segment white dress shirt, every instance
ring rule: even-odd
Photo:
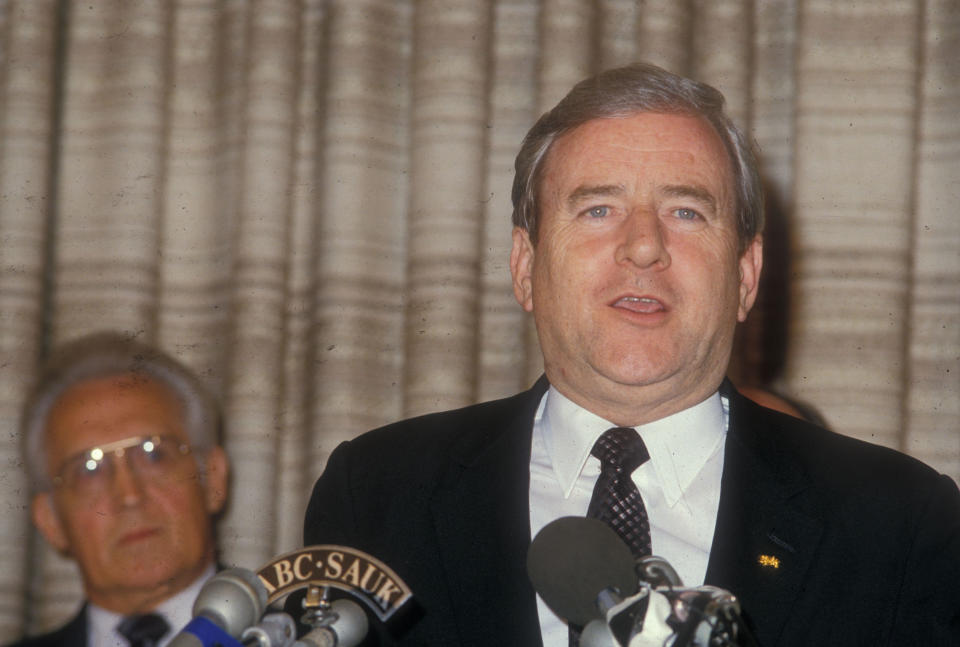
[[[666,559],[675,569],[686,587],[703,585],[717,516],[728,415],[727,402],[716,392],[701,403],[663,419],[636,428],[651,457],[633,472],[632,479],[641,493],[650,520],[652,553]],[[532,538],[550,521],[563,516],[585,516],[600,469],[599,461],[589,453],[601,433],[615,425],[576,405],[551,386],[541,401],[534,422],[530,470],[530,513]],[[569,641],[566,624],[553,613],[538,595],[538,612],[545,647],[565,647]]]
[[[195,600],[203,585],[215,572],[215,567],[211,564],[205,572],[187,588],[164,601],[151,611],[163,616],[171,627],[158,644],[158,647],[165,647],[193,617],[192,609]],[[87,610],[87,646],[92,647],[130,647],[127,639],[117,631],[117,627],[125,616],[89,603]]]

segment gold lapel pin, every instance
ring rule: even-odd
[[[780,561],[777,557],[770,555],[764,554],[758,555],[758,562],[760,566],[766,567],[770,567],[776,569],[780,568]]]

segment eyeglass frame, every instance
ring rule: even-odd
[[[175,436],[163,434],[144,435],[133,436],[108,443],[98,445],[71,455],[63,461],[57,474],[51,478],[51,483],[54,490],[63,487],[70,489],[63,477],[63,473],[68,469],[70,465],[79,459],[94,460],[99,465],[107,460],[108,455],[112,454],[117,459],[124,457],[128,448],[142,446],[149,441],[158,446],[167,443],[173,445],[176,449],[175,457],[179,459],[193,453],[193,449],[190,444],[181,442]],[[96,458],[92,454],[98,450],[101,454],[100,458]]]

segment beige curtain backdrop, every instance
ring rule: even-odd
[[[816,405],[836,431],[904,450],[960,478],[960,35],[958,0],[486,0],[0,0],[0,626],[0,641],[48,628],[74,613],[81,591],[71,564],[49,551],[31,530],[17,428],[20,403],[41,359],[53,344],[96,329],[117,328],[169,350],[200,372],[221,397],[228,422],[225,443],[233,462],[232,504],[219,525],[223,562],[252,568],[299,544],[305,500],[330,451],[341,441],[389,420],[514,393],[538,376],[539,362],[531,326],[511,296],[508,271],[511,165],[524,131],[577,80],[604,67],[644,58],[714,84],[726,92],[732,113],[759,144],[772,198],[764,297],[740,339],[734,376],[767,381]]]

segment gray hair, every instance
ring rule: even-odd
[[[763,229],[763,193],[753,145],[737,128],[724,112],[724,96],[711,86],[676,75],[651,64],[636,63],[623,67],[607,70],[580,82],[551,110],[540,117],[527,134],[515,161],[515,175],[512,189],[513,225],[527,230],[534,245],[537,240],[539,211],[538,196],[545,161],[553,142],[563,135],[589,121],[606,118],[624,118],[641,112],[678,114],[700,117],[710,123],[722,141],[730,159],[735,181],[735,207],[739,245],[741,253]]]
[[[55,350],[43,368],[38,380],[25,404],[21,421],[21,429],[30,488],[33,493],[49,490],[53,486],[46,462],[44,442],[49,415],[59,398],[70,388],[87,380],[133,374],[148,377],[170,389],[183,406],[184,424],[191,445],[199,451],[213,447],[219,443],[220,423],[219,406],[207,388],[190,369],[163,351],[135,340],[129,335],[116,332],[99,332],[72,340]]]

